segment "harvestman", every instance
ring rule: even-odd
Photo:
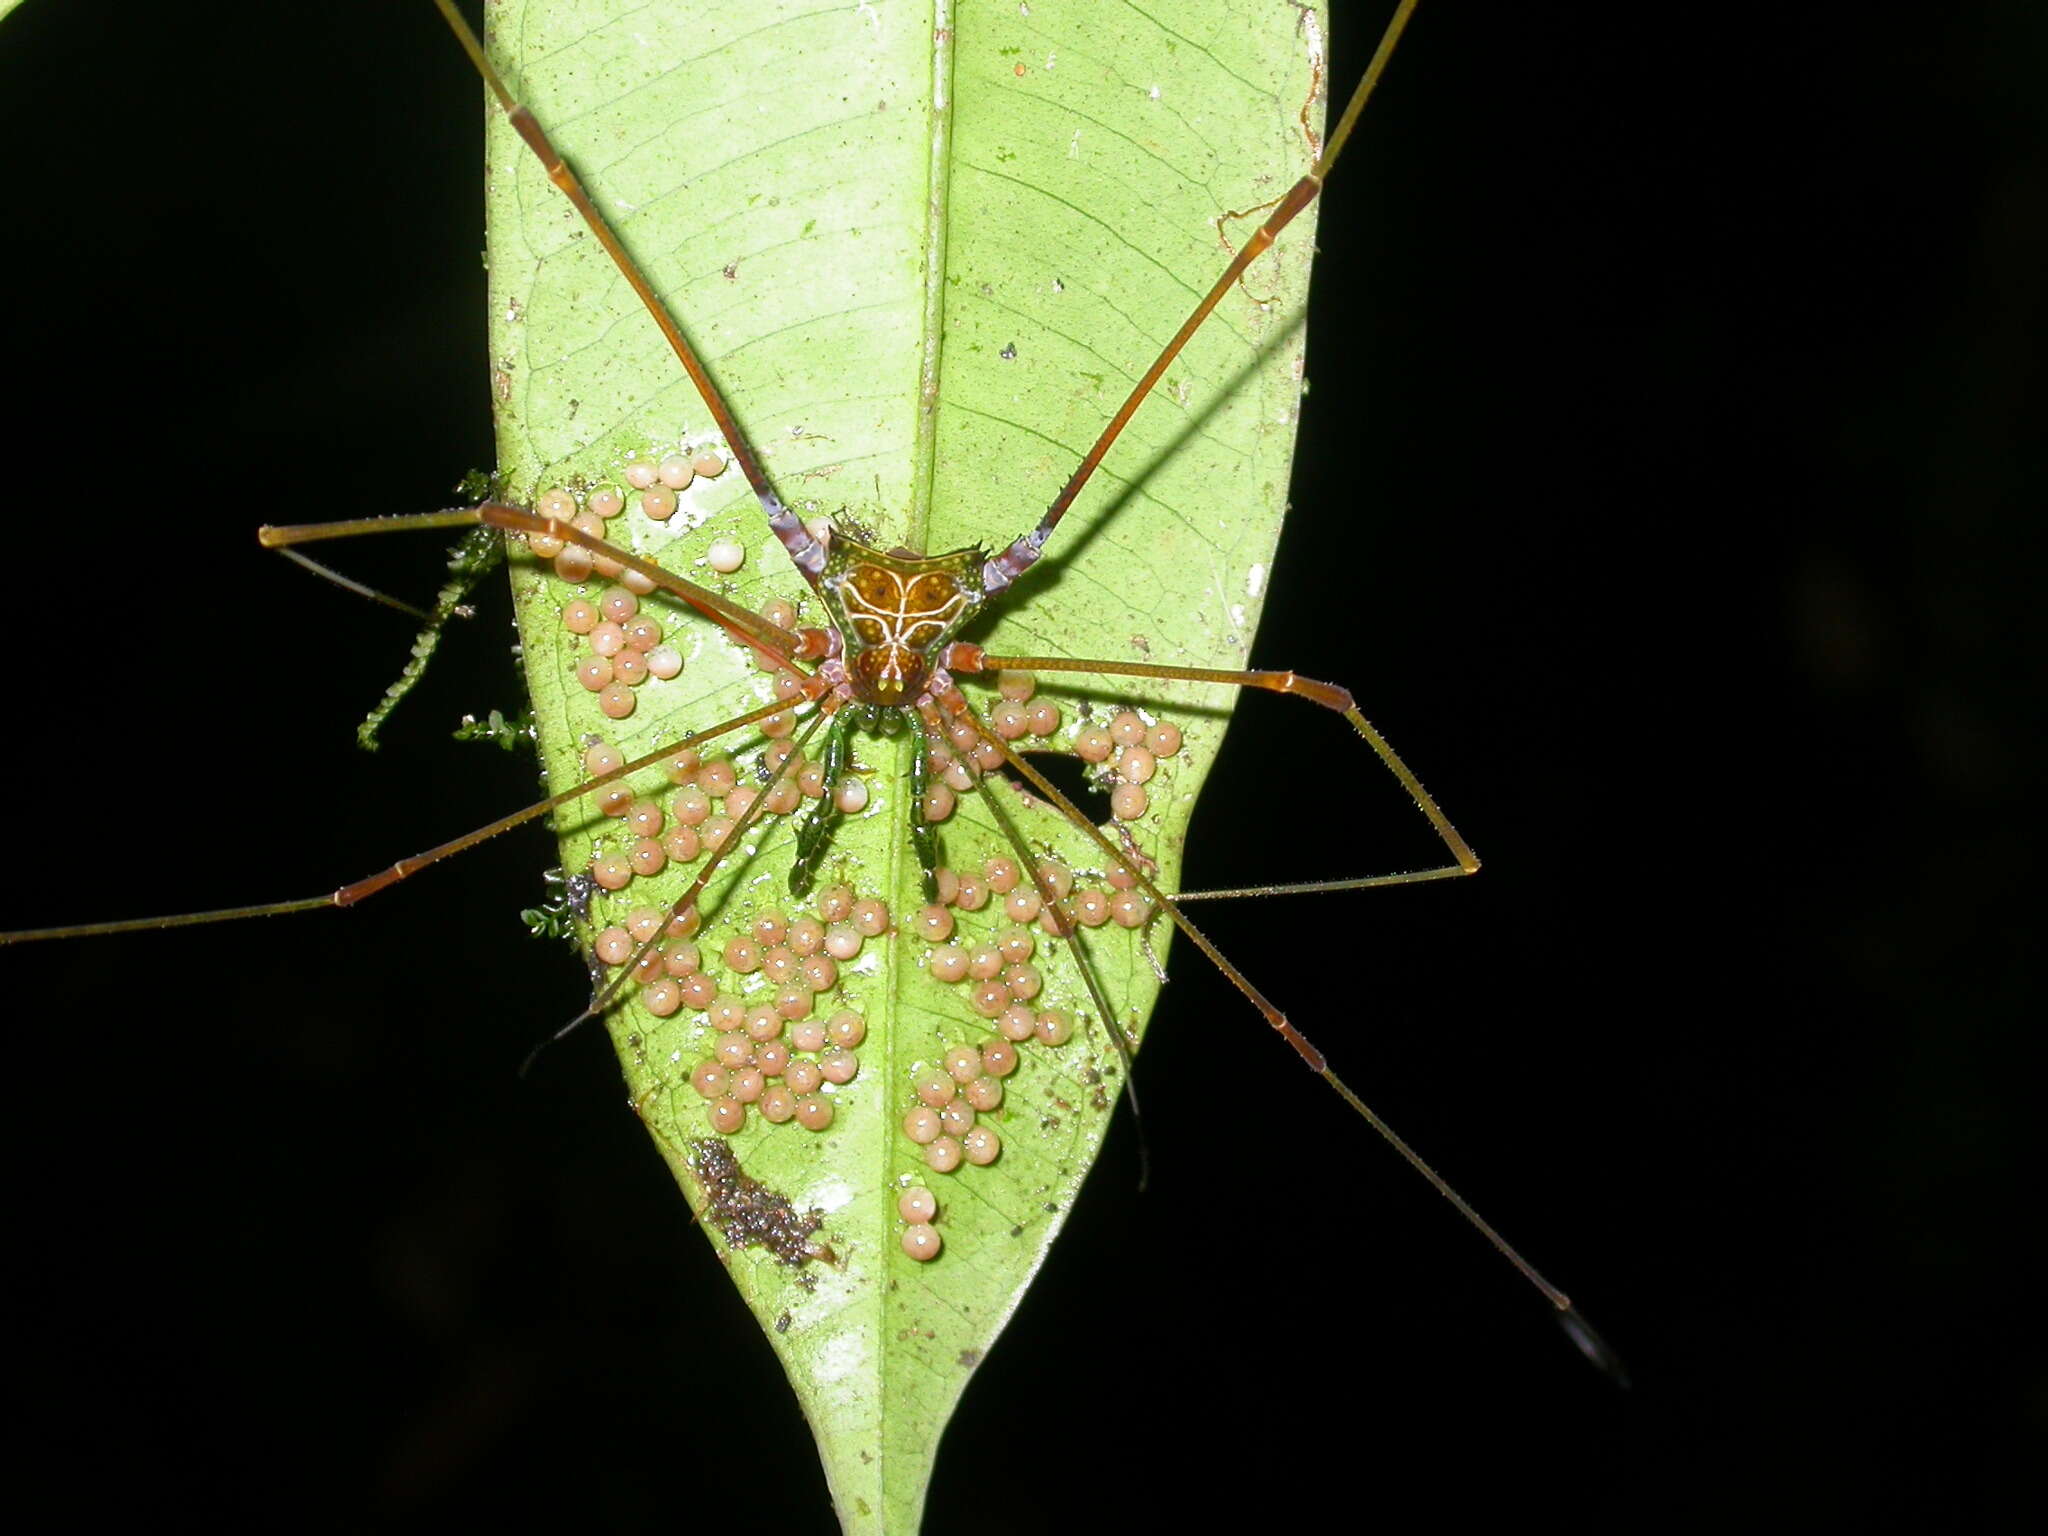
[[[1452,863],[1395,874],[1317,884],[1316,889],[1352,889],[1429,881],[1474,873],[1479,861],[1404,762],[1362,715],[1346,689],[1287,672],[1175,667],[1123,660],[995,654],[956,636],[983,608],[1029,577],[1079,493],[1182,349],[1249,267],[1320,193],[1415,6],[1403,0],[1314,167],[1281,196],[1127,396],[1034,527],[991,555],[975,547],[930,556],[871,547],[841,529],[807,527],[781,500],[744,433],[674,318],[530,111],[515,98],[450,0],[434,0],[509,120],[641,300],[702,398],[776,537],[831,622],[790,631],[563,518],[498,501],[424,515],[261,529],[261,541],[273,549],[379,532],[479,526],[582,550],[632,572],[704,616],[795,685],[796,703],[813,706],[798,746],[821,732],[827,784],[838,782],[860,733],[911,730],[936,743],[964,727],[1092,841],[1223,974],[1312,1069],[1543,1294],[1583,1353],[1619,1378],[1620,1366],[1562,1292],[1546,1281],[1332,1071],[1321,1053],[1189,919],[1183,907],[1001,735],[959,690],[955,677],[1004,671],[1071,673],[1225,685],[1291,695],[1342,715],[1404,788],[1435,830]],[[0,936],[6,943],[218,922],[353,904],[434,863],[587,796],[597,786],[675,757],[674,743],[320,897],[166,917],[50,928]],[[837,821],[829,794],[798,816],[790,889],[800,896],[814,883]],[[690,914],[726,855],[769,810],[765,794],[745,809],[670,910]],[[911,753],[912,840],[929,894],[938,860],[936,832],[921,815],[926,754]],[[983,797],[1049,908],[1060,902],[995,795]],[[693,747],[756,724],[787,706],[779,700],[690,733]],[[611,1007],[634,974],[629,961],[566,1029]],[[1081,946],[1074,947],[1084,983],[1104,1021],[1115,1018]],[[1129,1057],[1122,1028],[1110,1028],[1117,1049]]]

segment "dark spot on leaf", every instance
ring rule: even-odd
[[[983,1357],[982,1351],[970,1348],[962,1351],[957,1358],[957,1363],[964,1368],[972,1369],[980,1363]]]
[[[720,1229],[731,1247],[764,1246],[782,1263],[796,1268],[831,1251],[811,1242],[811,1235],[822,1225],[823,1211],[798,1212],[787,1197],[743,1172],[729,1146],[722,1138],[706,1138],[690,1143],[689,1161],[707,1196],[706,1220]],[[815,1278],[805,1274],[799,1281],[814,1286]]]

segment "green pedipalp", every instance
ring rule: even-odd
[[[926,903],[935,903],[937,899],[936,871],[938,860],[938,827],[924,815],[925,798],[929,785],[929,762],[921,741],[911,755],[909,810],[911,821],[911,840],[920,866],[923,892]]]
[[[830,724],[820,753],[826,792],[797,827],[794,858],[788,881],[793,896],[806,896],[815,885],[817,865],[831,846],[832,834],[844,819],[832,798],[851,761],[851,738],[856,729],[893,734],[904,725],[904,712],[857,704],[844,707]],[[927,902],[937,902],[938,828],[923,815],[924,798],[930,784],[930,768],[921,740],[911,759],[909,804],[911,841],[920,866],[923,893]]]
[[[788,882],[791,893],[799,898],[808,894],[815,883],[817,863],[830,845],[832,831],[843,818],[834,798],[847,766],[850,736],[857,721],[852,711],[842,711],[830,724],[821,750],[824,790],[817,804],[797,827],[795,852]]]

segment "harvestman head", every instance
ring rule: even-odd
[[[996,654],[957,637],[981,611],[1030,576],[1080,492],[1189,340],[1245,272],[1320,192],[1415,7],[1403,0],[1315,165],[1281,196],[1138,381],[1036,523],[993,554],[976,546],[935,554],[869,545],[843,529],[805,524],[779,497],[753,448],[677,321],[535,118],[501,78],[451,0],[434,0],[505,114],[645,306],[703,401],[777,540],[820,603],[828,623],[804,628],[775,623],[606,539],[568,506],[524,508],[500,501],[416,516],[261,529],[261,542],[276,549],[394,529],[483,528],[523,538],[545,556],[577,550],[696,610],[783,679],[777,700],[690,733],[691,750],[799,707],[811,711],[779,773],[793,782],[804,746],[817,735],[823,792],[806,812],[770,791],[754,794],[707,845],[703,865],[661,920],[600,947],[599,959],[617,968],[566,1030],[607,1010],[660,959],[663,938],[694,932],[699,897],[752,825],[773,814],[797,814],[791,895],[809,895],[847,805],[838,792],[862,733],[909,733],[944,757],[949,742],[983,773],[1005,766],[1089,838],[1126,891],[1133,891],[1197,946],[1306,1063],[1543,1294],[1580,1350],[1619,1381],[1622,1367],[1565,1296],[1540,1275],[1332,1071],[1323,1055],[1189,918],[1180,899],[1072,803],[957,686],[960,676],[1057,672],[1212,684],[1282,693],[1340,714],[1399,782],[1439,836],[1450,862],[1420,870],[1319,884],[1313,889],[1336,890],[1433,881],[1476,872],[1479,860],[1400,757],[1362,715],[1346,689],[1286,672],[1174,667],[1125,660]],[[175,916],[5,934],[5,942],[134,931],[352,905],[431,864],[678,756],[674,741],[639,758],[587,757],[588,780],[328,894],[305,899]],[[912,1139],[937,1144],[960,1089],[988,1096],[1016,1059],[998,1040],[921,1084]],[[998,794],[983,799],[1016,855],[1017,876],[1070,935],[1088,919],[1074,914],[1072,883],[1031,853]],[[921,813],[934,789],[931,753],[911,753],[911,837],[929,902],[945,879],[935,822]],[[921,1186],[900,1192],[904,1252],[923,1260],[939,1253],[935,1198]],[[821,1129],[831,1115],[802,1098],[754,1086],[763,1113]],[[1082,945],[1072,950],[1100,1018],[1116,1019]],[[728,1085],[726,1069],[707,1059],[696,1087]],[[818,1039],[858,1043],[854,1028],[835,1020]],[[1108,1031],[1127,1067],[1130,1044],[1119,1026]],[[961,1155],[977,1160],[972,1141],[958,1138]],[[1307,887],[1262,887],[1264,895]]]

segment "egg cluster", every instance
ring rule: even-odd
[[[786,815],[825,793],[823,765],[797,756],[786,738],[795,723],[789,711],[779,711],[756,726],[770,741],[754,771],[745,771],[728,755],[683,749],[663,765],[674,791],[659,800],[620,778],[597,784],[589,793],[594,809],[619,823],[619,836],[601,842],[590,863],[589,876],[600,889],[615,893],[625,890],[635,878],[659,876],[670,864],[689,867],[723,844],[737,822],[762,799],[764,814]],[[626,761],[622,752],[599,738],[587,742],[582,765],[593,780],[618,771]],[[849,815],[864,808],[868,799],[867,783],[857,774],[847,774],[834,789],[834,805]],[[647,999],[650,1009],[665,1017],[655,999]]]
[[[885,901],[836,884],[819,892],[811,911],[759,910],[720,940],[704,941],[696,907],[638,906],[596,936],[595,957],[609,968],[629,967],[641,1004],[658,1019],[693,1010],[708,1044],[685,1071],[717,1139],[736,1137],[753,1118],[822,1132],[834,1122],[833,1092],[856,1079],[868,1027],[861,1013],[835,996],[842,967],[895,928]],[[959,1042],[914,1070],[900,1129],[922,1169],[942,1176],[1000,1159],[1005,1085],[1027,1049],[1063,1046],[1076,1027],[1067,1012],[1041,1004],[1040,942],[1107,925],[1140,930],[1153,918],[1154,904],[1120,864],[1090,882],[1049,856],[1030,870],[1008,855],[974,867],[936,870],[936,900],[901,923],[902,936],[923,946],[918,964],[955,997],[946,1015],[986,1021],[987,1034]],[[588,869],[593,884],[612,894],[677,867],[702,866],[750,812],[784,818],[829,792],[842,814],[866,809],[871,789],[857,772],[827,787],[822,764],[796,755],[792,740],[803,683],[779,672],[772,687],[787,704],[755,726],[768,743],[756,762],[708,750],[681,749],[663,764],[671,788],[653,794],[618,777],[592,786],[589,801],[620,830],[600,842]],[[1068,721],[1027,672],[1003,672],[984,717],[997,740],[1030,750],[1067,749],[1096,771],[1118,824],[1133,824],[1149,811],[1148,784],[1183,744],[1178,725],[1128,709]],[[677,676],[683,659],[639,601],[644,583],[591,561],[590,572],[614,583],[565,604],[562,623],[590,643],[577,675],[612,719],[632,713],[632,688],[646,676]],[[945,822],[985,775],[1003,767],[1002,751],[963,716],[925,744],[931,779],[920,812],[930,822]],[[899,1193],[902,1251],[921,1262],[942,1252],[939,1199],[921,1184]],[[586,741],[582,768],[602,780],[625,764],[622,751],[595,736]],[[763,606],[762,617],[785,631],[797,625],[797,607],[779,598]],[[658,480],[644,494],[674,489]]]
[[[689,1084],[705,1102],[712,1130],[729,1137],[745,1128],[750,1107],[773,1125],[791,1121],[820,1132],[833,1122],[830,1089],[850,1083],[860,1071],[858,1050],[867,1037],[865,1020],[853,1007],[820,1004],[838,989],[842,966],[855,960],[867,942],[890,932],[889,908],[878,897],[858,898],[849,886],[835,885],[818,892],[813,911],[791,918],[778,909],[761,909],[725,942],[714,961],[696,941],[700,922],[694,909],[676,917],[652,908],[635,908],[624,924],[600,931],[594,947],[598,961],[612,968],[631,964],[643,1007],[663,1018],[686,1007],[699,1012],[716,1039],[689,1072]]]
[[[1074,731],[1068,748],[1084,762],[1098,768],[1110,793],[1111,814],[1119,821],[1128,822],[1142,818],[1149,808],[1149,793],[1145,787],[1157,773],[1159,759],[1176,756],[1184,740],[1179,726],[1163,719],[1150,724],[1134,710],[1118,711],[1105,725],[1084,719]],[[1017,741],[1027,735],[1045,739],[1057,733],[1061,719],[1059,707],[1047,700],[1034,700],[1037,679],[1029,672],[1007,671],[997,674],[998,698],[986,713],[990,729],[1003,741]],[[965,752],[978,744],[984,753],[995,752],[963,721],[951,727],[953,747]],[[977,766],[994,766],[986,757],[976,757]]]
[[[557,576],[578,587],[597,579],[614,583],[594,599],[579,596],[563,606],[562,623],[570,632],[587,638],[587,647],[576,660],[575,681],[592,693],[606,717],[625,720],[636,708],[634,689],[649,677],[666,680],[680,674],[684,661],[678,649],[664,642],[659,621],[638,612],[638,599],[656,590],[656,583],[639,571],[559,537],[534,533],[525,540],[535,555],[551,560]],[[630,461],[622,471],[645,516],[664,522],[678,510],[677,493],[698,478],[722,475],[727,460],[715,450]],[[537,496],[533,510],[600,539],[612,540],[606,526],[628,506],[628,491],[606,484],[582,496],[559,486]],[[745,552],[734,540],[714,541],[706,562],[723,574],[739,569]]]
[[[913,1077],[913,1101],[900,1126],[928,1170],[943,1174],[994,1162],[1003,1152],[1000,1131],[984,1117],[1003,1107],[1006,1080],[1017,1069],[1027,1046],[1059,1047],[1072,1038],[1073,1021],[1065,1011],[1035,1007],[1044,983],[1035,963],[1040,936],[1065,937],[1080,927],[1142,928],[1152,917],[1153,904],[1123,867],[1112,868],[1102,886],[1078,885],[1066,864],[1048,857],[1038,861],[1033,879],[1014,858],[998,855],[970,874],[946,867],[936,872],[940,901],[920,909],[905,925],[906,932],[930,945],[922,963],[935,982],[964,990],[966,1011],[989,1022],[990,1035],[954,1045]],[[934,1259],[943,1246],[935,1229],[939,1207],[929,1190],[913,1190],[931,1209],[920,1217],[904,1214],[903,1251],[916,1260]],[[979,941],[967,938],[956,914],[988,910],[998,921]]]

